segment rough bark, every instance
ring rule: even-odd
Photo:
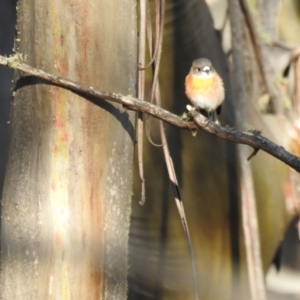
[[[127,249],[132,179],[131,175],[134,137],[133,114],[119,106],[81,97],[69,91],[42,83],[34,77],[18,78],[16,94],[13,102],[11,140],[2,204],[1,258],[0,291],[2,299],[126,299]],[[135,1],[39,1],[25,0],[18,4],[18,30],[19,46],[17,50],[25,55],[28,62],[32,65],[95,87],[105,90],[135,95],[136,71],[136,42]]]

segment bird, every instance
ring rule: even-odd
[[[224,101],[225,97],[225,91],[223,81],[214,68],[210,60],[206,58],[200,58],[193,61],[192,66],[189,73],[186,77],[185,82],[185,92],[187,96],[193,105],[200,109],[200,112],[208,117],[208,119],[218,124],[219,124],[217,115],[221,113],[221,106]]]

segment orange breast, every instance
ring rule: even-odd
[[[196,94],[201,94],[206,97],[210,97],[212,93],[214,93],[217,86],[216,85],[217,81],[216,83],[215,77],[213,78],[199,78],[195,76],[189,75],[186,78],[186,91],[187,95],[191,98],[194,98],[195,93]]]
[[[193,89],[203,91],[205,91],[212,88],[214,85],[214,78],[206,78],[204,79],[193,76],[188,76],[188,84],[192,90]]]

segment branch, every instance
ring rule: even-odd
[[[195,122],[199,127],[212,134],[222,139],[241,144],[250,145],[257,153],[257,149],[262,150],[285,163],[289,166],[294,169],[298,172],[300,172],[300,158],[286,151],[283,147],[276,144],[261,135],[259,131],[254,130],[252,133],[248,132],[240,132],[220,126],[212,122],[208,122],[206,118],[198,113],[194,110],[190,110],[189,113],[193,117]]]
[[[194,110],[190,110],[189,114],[193,117],[194,122],[184,121],[182,117],[175,115],[160,107],[145,101],[142,101],[129,95],[125,96],[120,94],[99,91],[95,89],[55,75],[34,68],[20,61],[19,55],[7,58],[0,55],[0,64],[4,65],[42,79],[49,81],[58,86],[99,98],[100,98],[123,105],[129,109],[146,113],[158,119],[177,127],[184,129],[193,129],[200,128],[222,139],[230,141],[235,143],[248,145],[255,149],[259,149],[264,151],[285,163],[298,172],[300,172],[300,158],[286,151],[283,147],[276,144],[261,135],[258,131],[248,132],[240,132],[220,126],[214,123],[209,121],[203,116]]]
[[[143,112],[148,114],[156,118],[164,121],[170,124],[180,128],[191,129],[195,129],[198,127],[192,122],[188,122],[184,121],[181,117],[173,114],[168,111],[161,108],[145,101],[142,101],[130,95],[125,96],[120,94],[100,91],[93,88],[93,87],[80,84],[74,81],[58,76],[51,74],[39,69],[34,68],[22,62],[22,57],[18,54],[8,58],[0,55],[0,64],[5,65],[13,69],[18,70],[30,75],[43,79],[52,83],[58,86],[66,88],[73,91],[104,99],[113,102],[121,104],[132,110]]]

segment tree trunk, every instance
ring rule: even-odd
[[[109,104],[99,99],[89,99],[31,77],[20,77],[18,81],[12,112],[11,141],[2,204],[0,299],[125,299],[127,291],[127,250],[132,180],[131,176],[134,138],[133,114],[120,106]],[[30,65],[102,90],[135,95],[136,73],[136,14],[134,1],[93,0],[88,2],[82,1],[38,1],[26,0],[19,3],[18,12],[18,52],[22,53]]]

